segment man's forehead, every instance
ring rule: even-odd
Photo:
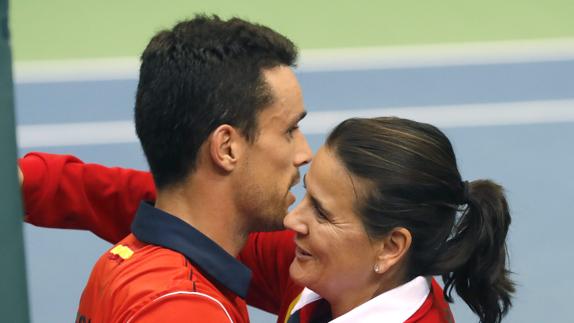
[[[258,115],[258,123],[261,125],[272,124],[283,124],[288,125],[295,124],[305,117],[307,113],[304,108],[297,108],[292,106],[286,105],[273,105],[262,110]]]
[[[272,68],[263,70],[263,76],[273,96],[277,100],[302,100],[302,96],[300,84],[292,68],[284,65],[280,65]]]
[[[262,124],[270,122],[291,123],[298,122],[306,114],[301,91],[298,80],[290,67],[286,66],[278,66],[263,71],[266,82],[273,98],[272,103],[268,106],[262,109],[258,116],[258,121]]]

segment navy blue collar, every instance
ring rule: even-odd
[[[131,228],[133,233],[139,241],[164,247],[183,254],[206,274],[242,298],[246,297],[251,277],[251,271],[245,266],[198,230],[182,220],[172,215],[154,207],[146,202],[141,202]]]

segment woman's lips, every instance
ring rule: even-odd
[[[312,254],[308,252],[304,249],[296,245],[295,254],[297,258],[302,259],[308,259],[312,257]]]

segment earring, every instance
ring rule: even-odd
[[[377,263],[376,265],[375,263],[374,268],[375,273],[379,273],[380,271],[379,265]]]

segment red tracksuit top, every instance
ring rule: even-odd
[[[131,228],[133,232],[101,256],[94,267],[90,277],[81,297],[76,322],[228,322],[249,322],[245,301],[251,274],[250,270],[201,233],[182,220],[154,207],[142,201]]]
[[[74,156],[39,153],[30,153],[20,160],[20,166],[24,175],[23,191],[27,222],[41,227],[68,228],[88,230],[110,242],[118,244],[100,258],[94,270],[106,259],[115,258],[116,263],[127,263],[121,256],[134,252],[131,257],[138,257],[139,250],[158,252],[158,258],[165,256],[170,262],[179,259],[179,264],[192,265],[186,273],[185,265],[173,266],[173,271],[161,279],[173,275],[174,286],[190,291],[194,290],[193,278],[188,280],[187,274],[202,279],[195,281],[195,288],[217,299],[225,307],[226,313],[217,303],[197,294],[193,301],[170,293],[163,285],[161,291],[170,295],[160,300],[167,304],[173,302],[173,307],[189,313],[210,313],[217,316],[213,322],[230,322],[225,314],[235,313],[231,320],[235,322],[247,321],[245,307],[240,294],[205,273],[206,269],[196,265],[193,259],[177,250],[157,247],[154,240],[147,244],[137,238],[137,227],[131,236],[130,226],[137,212],[136,224],[139,217],[138,209],[141,200],[155,201],[155,187],[150,173],[129,169],[111,168],[95,164],[85,164]],[[293,302],[303,289],[289,278],[289,266],[294,256],[293,231],[251,233],[246,244],[238,258],[253,272],[246,298],[247,304],[278,315],[277,323],[284,323]],[[422,306],[405,322],[412,323],[444,323],[454,321],[448,305],[444,299],[439,285],[433,280],[430,294]],[[188,315],[181,317],[175,309],[174,316],[178,319],[160,320],[170,322],[187,322]],[[164,246],[165,241],[161,241],[160,246]],[[150,251],[154,248],[164,250]],[[160,211],[148,205],[153,210]]]

